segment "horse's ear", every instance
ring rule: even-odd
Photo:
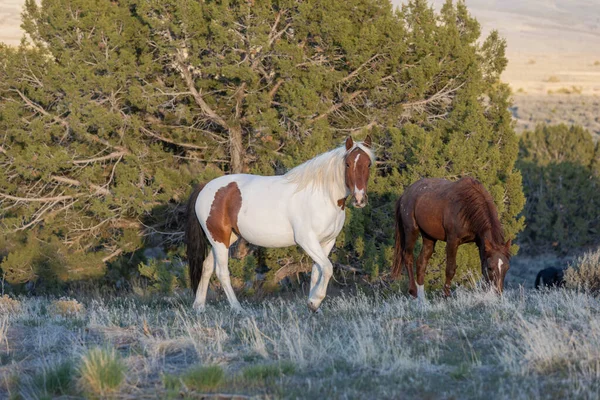
[[[505,247],[507,251],[510,251],[511,246],[512,242],[511,244],[511,239],[510,239],[505,243]]]
[[[372,140],[370,134],[368,134],[365,139],[363,143],[364,146],[368,148],[371,148],[372,144]]]
[[[345,144],[346,150],[350,150],[354,145],[354,144],[353,140],[351,136],[350,136],[346,139]]]
[[[484,247],[485,253],[489,255],[492,251],[493,250],[493,246],[491,242],[486,239],[484,239]]]

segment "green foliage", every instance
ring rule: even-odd
[[[134,251],[146,244],[178,245],[183,218],[181,205],[194,182],[203,182],[228,172],[277,174],[339,144],[351,132],[359,139],[370,129],[379,158],[369,190],[371,203],[365,210],[347,210],[348,222],[338,241],[338,261],[366,268],[374,278],[388,273],[393,235],[393,203],[405,187],[419,178],[433,176],[454,179],[467,174],[477,177],[492,192],[508,237],[514,237],[523,227],[523,219],[517,217],[523,205],[520,173],[514,169],[518,146],[508,110],[510,89],[498,79],[506,64],[505,43],[495,31],[480,41],[480,25],[470,16],[464,3],[448,1],[438,14],[423,0],[408,1],[397,13],[388,0],[220,2],[47,0],[40,4],[27,0],[23,18],[27,38],[19,48],[0,47],[0,129],[5,133],[0,141],[0,160],[5,172],[0,179],[2,231],[9,252],[33,254],[30,242],[13,231],[34,229],[38,243],[54,243],[49,259],[59,259],[71,279],[83,279],[101,273],[100,264]],[[2,269],[11,273],[10,283],[37,280],[34,257],[18,260],[14,257]],[[305,257],[298,249],[270,249],[255,257],[274,271],[287,260]],[[457,276],[479,267],[476,249],[469,248]],[[246,280],[252,273],[253,261],[245,261],[234,275]],[[441,266],[443,254],[439,248],[431,264]],[[75,267],[77,257],[93,257]]]
[[[600,242],[600,218],[598,212],[600,205],[600,177],[597,160],[600,156],[600,152],[594,144],[589,132],[578,126],[569,127],[565,125],[549,126],[540,125],[533,131],[525,132],[521,139],[518,166],[522,172],[527,203],[523,213],[528,224],[520,239],[527,251],[538,252],[542,249],[552,248],[561,252],[567,252],[575,248]]]
[[[212,365],[208,366],[202,366],[194,367],[187,371],[182,377],[182,381],[188,389],[200,391],[209,391],[218,389],[223,383],[225,376],[223,369],[217,365]]]
[[[170,294],[179,289],[187,288],[187,266],[178,259],[173,259],[172,261],[160,260],[154,258],[146,263],[139,263],[138,268],[140,275],[148,279],[150,291],[165,294]]]
[[[282,376],[292,375],[295,371],[295,367],[293,363],[289,362],[282,362],[277,364],[257,365],[249,366],[243,369],[242,374],[243,380],[253,385],[259,385],[263,384],[267,381],[273,380]]]

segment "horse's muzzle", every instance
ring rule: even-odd
[[[368,197],[366,194],[360,198],[360,200],[356,198],[356,195],[354,198],[352,204],[355,208],[364,208],[368,203]]]

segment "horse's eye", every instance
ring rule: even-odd
[[[346,167],[350,167],[349,163],[346,163]]]

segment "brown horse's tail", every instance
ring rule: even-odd
[[[195,206],[197,198],[204,186],[203,184],[196,186],[189,199],[187,206],[187,219],[185,233],[185,241],[187,249],[187,254],[189,269],[189,273],[192,290],[195,296],[202,274],[203,263],[208,253],[209,247],[209,241],[199,221],[195,211]]]
[[[392,269],[392,278],[396,279],[400,276],[402,269],[403,258],[404,236],[404,229],[402,221],[401,211],[400,206],[401,208],[402,197],[396,202],[395,213],[396,226],[395,229],[395,238],[394,259]]]

